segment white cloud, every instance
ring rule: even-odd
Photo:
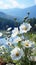
[[[10,8],[10,5],[5,3],[3,2],[5,1],[0,0],[0,7],[1,9],[5,9]]]
[[[31,6],[33,6],[29,4],[29,6],[28,5],[24,3],[25,4],[21,3],[20,3],[16,0],[0,0],[0,9],[4,9],[15,8],[24,8]],[[36,0],[34,0],[35,5],[36,4]],[[21,1],[22,0],[20,0],[20,1]]]
[[[17,0],[6,0],[6,2],[4,2],[4,0],[0,0],[0,8],[3,8],[3,9],[8,9],[8,8],[17,8],[18,7],[18,8],[24,8],[25,6],[24,4],[20,4],[17,2]],[[7,3],[6,3],[7,2]]]
[[[10,5],[11,3],[11,8],[18,8],[16,7],[20,8],[24,8],[25,5],[23,4],[18,3],[17,0],[9,0]]]

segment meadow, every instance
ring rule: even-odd
[[[0,22],[1,20],[0,24],[2,24],[2,26],[0,26],[0,65],[36,65],[36,18],[30,18],[29,20],[29,13],[28,11],[28,16],[24,17],[23,21],[20,23],[21,22],[17,22],[17,18],[14,18],[15,23],[14,24],[11,23],[13,23],[12,20],[8,21],[10,20],[2,19],[0,17]],[[7,21],[6,23],[4,22]],[[13,24],[14,26],[12,26]],[[10,23],[10,21],[11,21],[11,22]],[[8,24],[8,22],[9,22],[9,23]],[[8,25],[8,26],[7,27],[7,25]],[[1,30],[1,28],[2,28],[2,29]]]

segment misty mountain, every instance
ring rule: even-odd
[[[12,27],[12,29],[15,27],[19,26],[18,23],[17,24],[13,17],[6,14],[2,12],[0,12],[0,30],[5,30],[9,27]]]
[[[31,18],[34,17],[36,18],[36,5],[31,7],[23,9],[18,8],[8,9],[2,10],[3,12],[11,16],[19,18],[24,18],[27,14],[27,12],[30,12],[30,16]]]
[[[6,14],[7,13],[1,12],[0,13],[0,18],[3,18],[12,20],[14,17]]]
[[[3,17],[9,19],[14,19],[16,17],[19,22],[19,18],[20,20],[21,21],[27,14],[27,12],[30,12],[30,18],[31,18],[35,17],[36,19],[36,5],[28,8],[23,9],[17,8],[5,9],[0,10],[0,17]]]
[[[9,26],[7,27],[13,27],[14,29],[14,26],[19,26],[21,24],[17,24],[15,20],[13,19],[16,18],[17,18],[19,22],[19,19],[21,23],[22,21],[22,20],[27,14],[27,12],[30,12],[30,18],[32,18],[31,21],[32,21],[31,24],[36,24],[36,19],[35,20],[36,17],[36,6],[33,6],[28,8],[22,9],[16,8],[12,9],[8,9],[0,10],[0,29],[6,29],[7,25]],[[33,25],[32,25],[33,27],[35,26]],[[35,18],[33,18],[34,16]]]

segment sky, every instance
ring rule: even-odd
[[[36,0],[0,0],[0,9],[5,9],[16,8],[23,8],[21,9],[29,7],[36,5]]]

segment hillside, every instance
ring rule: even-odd
[[[10,9],[2,10],[0,10],[7,14],[11,16],[19,18],[24,18],[22,17],[26,16],[27,12],[29,11],[30,12],[30,16],[31,18],[34,17],[36,18],[36,5],[28,8],[23,9],[17,8]]]

